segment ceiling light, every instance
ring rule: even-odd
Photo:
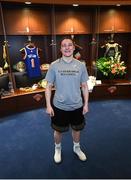
[[[117,7],[118,5],[118,7],[122,5],[120,4],[116,4]]]
[[[25,4],[30,5],[32,3],[30,1],[26,1]]]
[[[79,4],[73,4],[74,8],[75,7],[79,6]]]

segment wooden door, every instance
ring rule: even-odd
[[[131,32],[131,20],[130,19],[131,15],[130,11],[122,10],[118,10],[120,11],[116,11],[115,18],[115,31],[116,33],[127,32]]]
[[[63,10],[65,11],[57,10],[55,13],[55,22],[56,34],[86,34],[91,33],[91,17],[90,12],[82,11],[75,11],[71,9],[72,10]]]
[[[103,8],[100,12],[98,19],[99,17],[98,21],[99,25],[99,33],[107,33],[114,32],[115,28],[115,10],[113,9],[103,10]]]

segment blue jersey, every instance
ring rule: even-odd
[[[41,76],[40,63],[40,61],[38,53],[38,48],[34,47],[35,48],[30,48],[27,46],[23,49],[25,49],[25,58],[24,56],[26,68],[27,74],[30,78],[37,77]]]

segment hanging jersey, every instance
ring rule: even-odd
[[[35,48],[30,48],[27,46],[23,49],[25,49],[25,56],[24,58],[26,67],[27,75],[31,78],[37,77],[41,76],[40,63],[40,61],[38,53],[38,48],[34,47]]]

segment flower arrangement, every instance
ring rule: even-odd
[[[123,76],[125,73],[126,75],[126,67],[124,61],[121,61],[120,63],[120,59],[116,59],[112,57],[103,57],[99,58],[96,62],[96,65],[99,71],[100,70],[103,74],[105,76],[114,76],[112,77],[118,76],[116,75]]]

